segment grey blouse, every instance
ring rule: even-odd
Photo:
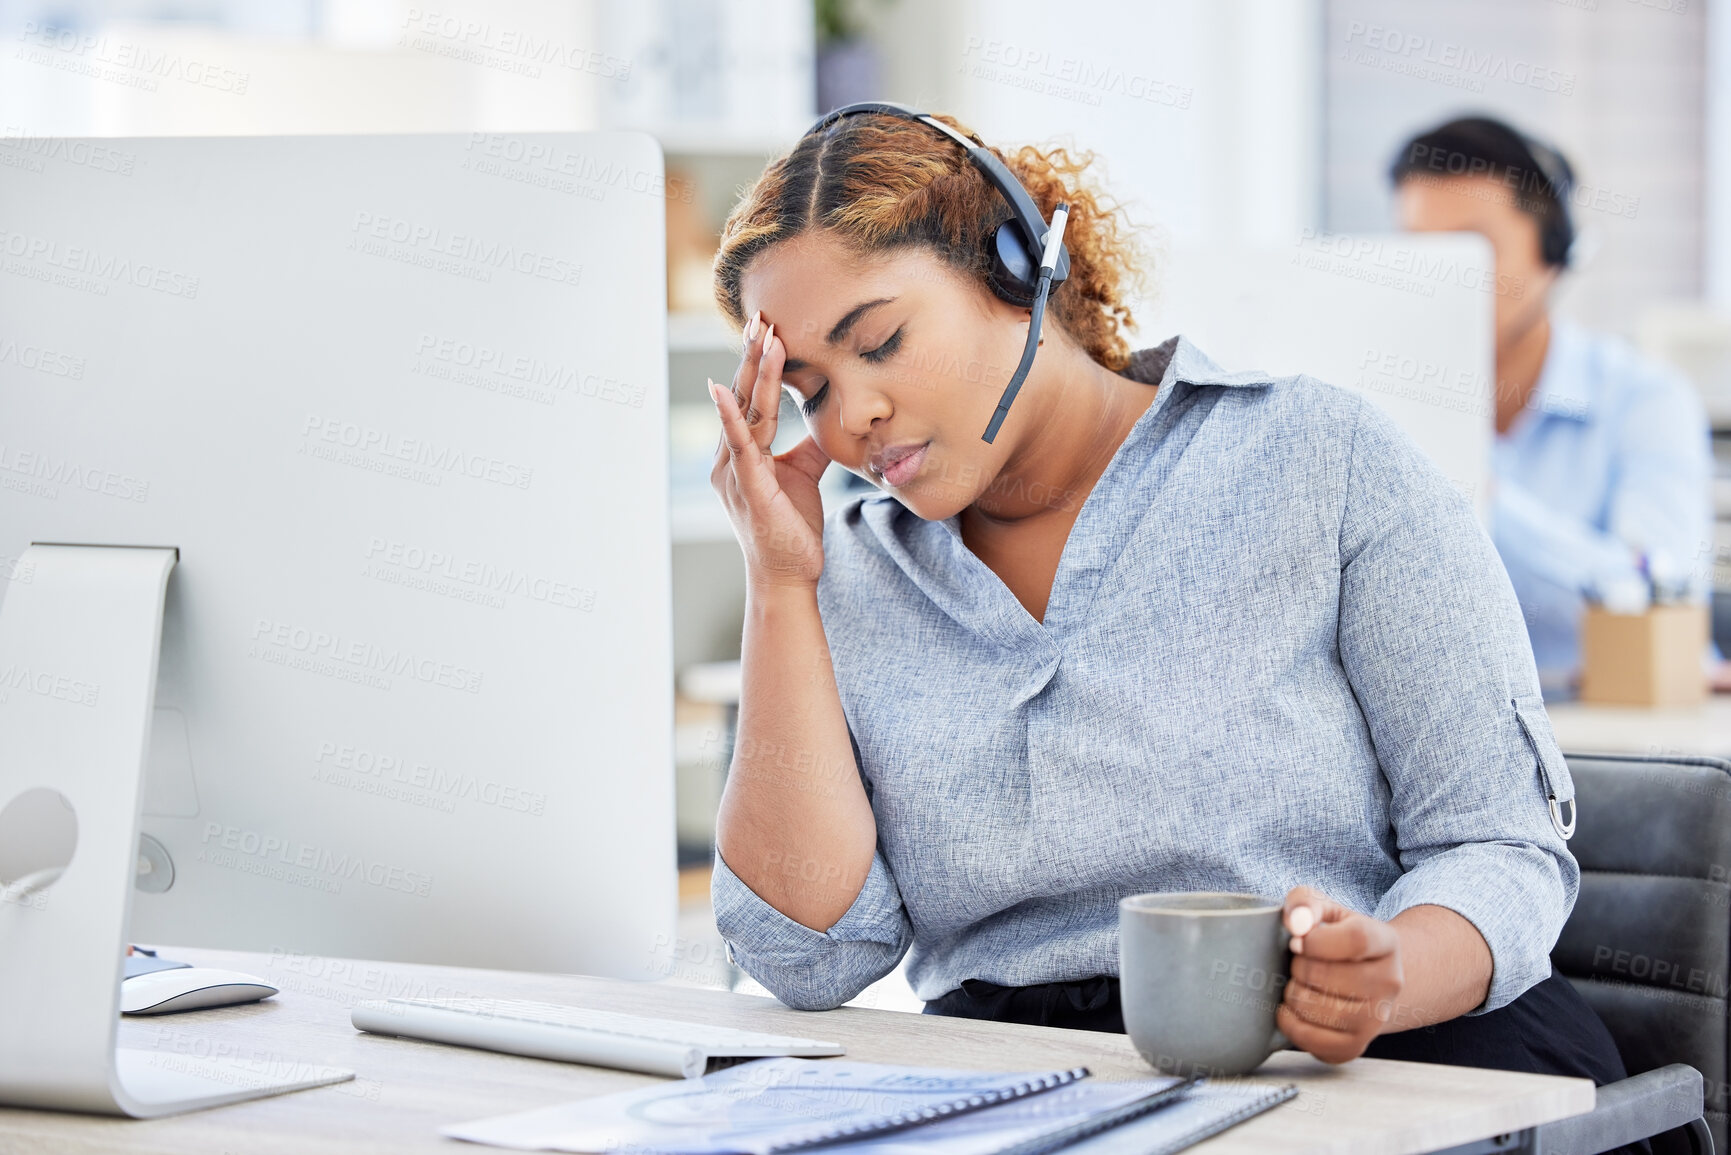
[[[846,1002],[909,955],[908,975],[917,996],[932,1000],[970,977],[1013,986],[1117,973],[1117,901],[1128,893],[1228,889],[1278,898],[1300,883],[1385,921],[1415,904],[1438,904],[1464,915],[1490,944],[1495,972],[1481,1013],[1503,1006],[1550,973],[1548,955],[1575,900],[1580,876],[1547,800],[1571,819],[1573,788],[1543,707],[1531,649],[1510,581],[1471,506],[1378,407],[1315,379],[1225,372],[1182,337],[1137,353],[1125,375],[1159,388],[1085,501],[1062,553],[1043,623],[962,542],[957,519],[924,521],[883,491],[860,495],[827,515],[818,602],[854,750],[876,819],[878,843],[867,881],[844,915],[824,933],[792,921],[754,894],[716,855],[712,893],[718,929],[738,965],[791,1007],[822,1010]],[[821,883],[821,867],[789,860],[778,867]]]

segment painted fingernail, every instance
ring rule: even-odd
[[[770,342],[773,338],[774,334],[774,325],[770,324],[764,336],[763,345],[763,350],[767,353]]]
[[[1295,936],[1302,936],[1315,926],[1315,917],[1311,909],[1307,906],[1299,906],[1294,909],[1289,919],[1290,932]]]
[[[719,393],[715,382],[711,379],[706,379],[708,391],[713,403],[719,408],[720,406]]]
[[[761,325],[761,309],[754,314],[748,327],[747,336],[749,340],[755,340]]]

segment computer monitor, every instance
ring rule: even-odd
[[[1384,409],[1474,505],[1481,518],[1488,518],[1491,457],[1494,440],[1494,303],[1498,293],[1520,294],[1528,287],[1497,277],[1491,247],[1479,234],[1349,235],[1310,231],[1285,246],[1178,247],[1160,267],[1160,298],[1138,315],[1141,331],[1156,338],[1182,331],[1225,368],[1304,374],[1359,392]]]
[[[112,878],[80,875],[80,861],[114,851],[116,823],[136,823],[137,854],[126,941],[652,978],[676,920],[663,186],[660,147],[638,132],[98,140],[37,152],[43,163],[0,180],[0,578],[0,884],[11,883],[54,828],[52,799],[71,809],[78,847],[57,883],[0,903],[0,1017],[44,1013],[4,1000],[66,936],[98,924]],[[124,725],[101,754],[89,736],[134,706],[127,683],[155,657],[150,601],[161,607],[160,654],[138,812],[95,814],[136,786]],[[0,1101],[31,1075],[10,1023],[0,1042]],[[98,1002],[113,1046],[114,991],[68,992]],[[31,543],[135,548],[75,552]],[[41,628],[54,614],[78,639]],[[79,669],[111,662],[106,680]]]

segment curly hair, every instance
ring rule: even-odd
[[[727,216],[714,266],[716,300],[736,328],[746,323],[739,292],[744,269],[767,247],[812,229],[829,230],[860,254],[913,246],[924,247],[983,286],[988,286],[988,242],[1009,213],[1001,196],[953,141],[926,125],[885,114],[864,113],[841,118],[821,133],[808,134],[787,154],[772,161]],[[1069,277],[1051,292],[1047,313],[1100,364],[1117,372],[1129,363],[1131,350],[1125,331],[1134,323],[1126,300],[1142,286],[1144,257],[1120,210],[1084,176],[1093,154],[1023,146],[1012,157],[991,149],[1021,182],[1047,219],[1060,202],[1071,206],[1064,240],[1070,256]],[[973,137],[955,118],[939,114],[937,119]]]

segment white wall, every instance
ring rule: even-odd
[[[402,0],[329,0],[325,7],[326,36],[265,35],[212,24],[99,20],[57,34],[35,19],[9,30],[0,60],[0,107],[9,134],[100,136],[373,132],[577,130],[596,126],[606,75],[583,54],[597,42],[594,0],[458,0],[429,7]]]
[[[1109,190],[1129,204],[1134,222],[1164,230],[1176,244],[1291,242],[1319,216],[1321,0],[1102,0],[1083,9],[1033,0],[948,0],[942,3],[901,1],[880,20],[874,38],[888,49],[885,96],[932,110],[953,112],[999,148],[1033,142],[1070,144],[1096,152]]]
[[[0,1],[0,130],[9,135],[142,135],[469,131],[569,131],[622,125],[710,138],[726,134],[792,139],[812,115],[812,24],[809,0],[404,0],[305,0],[298,23],[290,0],[205,0],[194,21],[127,18],[166,9],[122,0],[85,0],[66,9],[46,0]]]
[[[1731,4],[1723,0],[1709,0],[1706,15],[1707,54],[1705,128],[1707,169],[1705,191],[1705,296],[1721,309],[1731,307]]]

